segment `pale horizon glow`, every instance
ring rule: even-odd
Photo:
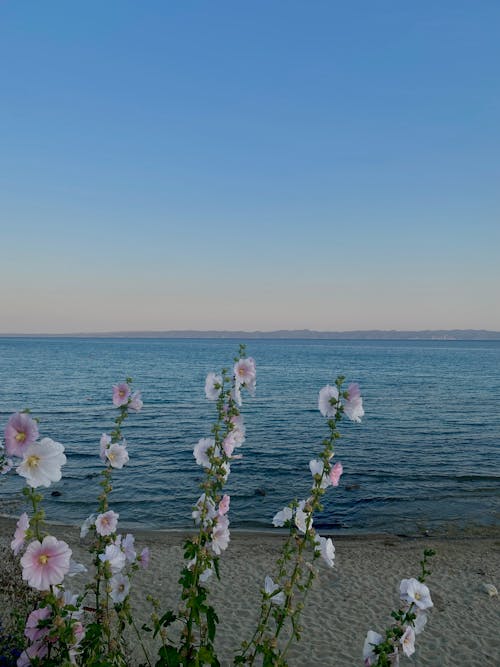
[[[3,74],[0,119],[1,334],[192,330],[267,331],[302,328],[321,331],[459,329],[500,330],[500,193],[499,131],[500,89],[498,82],[500,4],[446,1],[438,5],[404,5],[392,2],[318,3],[258,1],[247,6],[224,1],[209,5],[111,3],[53,1],[49,13],[43,4],[1,3],[0,8],[0,54],[9,66]]]

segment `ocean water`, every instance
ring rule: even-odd
[[[231,524],[240,528],[269,528],[274,514],[293,498],[305,498],[311,481],[307,462],[319,453],[327,427],[317,408],[318,390],[341,373],[360,384],[366,413],[361,425],[344,421],[336,455],[345,468],[339,488],[327,490],[323,511],[314,523],[319,527],[345,533],[386,532],[399,534],[452,533],[500,526],[500,341],[408,341],[248,340],[247,353],[256,359],[258,374],[256,397],[246,395],[242,411],[247,427],[247,439],[241,451],[243,459],[233,464],[226,491],[231,494]],[[0,424],[2,431],[11,412],[28,407],[40,420],[40,433],[64,443],[68,460],[61,482],[45,491],[48,518],[78,524],[95,508],[101,464],[98,456],[100,433],[110,430],[115,413],[111,401],[111,385],[129,375],[143,395],[145,408],[125,422],[124,433],[129,445],[130,463],[116,474],[111,504],[125,525],[170,529],[191,526],[190,511],[198,496],[201,473],[191,452],[199,438],[209,436],[215,409],[204,397],[204,380],[208,371],[230,366],[239,344],[232,340],[54,338],[4,338],[0,340]],[[22,506],[21,479],[14,473],[0,480],[0,513],[17,514]]]

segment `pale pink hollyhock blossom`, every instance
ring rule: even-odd
[[[62,475],[61,468],[66,462],[66,458],[63,445],[48,438],[43,438],[39,443],[31,444],[24,452],[23,461],[16,469],[19,475],[25,477],[28,485],[34,488],[41,486],[48,487],[54,482],[60,481]]]
[[[48,605],[47,607],[39,608],[34,610],[29,614],[24,631],[24,635],[32,642],[37,642],[46,636],[49,633],[50,627],[39,627],[39,622],[48,619],[51,615],[51,609]]]
[[[320,390],[318,400],[318,407],[321,413],[325,417],[331,418],[335,417],[337,410],[337,403],[339,396],[338,387],[327,385]]]
[[[239,384],[236,384],[233,389],[232,389],[230,394],[232,399],[236,404],[238,407],[242,407],[241,389]]]
[[[341,475],[343,474],[343,467],[341,463],[337,462],[331,469],[329,473],[329,479],[332,486],[337,487],[339,483]]]
[[[223,462],[221,465],[222,470],[224,471],[223,474],[223,481],[226,482],[229,476],[231,471],[230,464],[227,462]],[[235,458],[242,458],[240,457],[232,457]]]
[[[230,540],[229,521],[227,516],[221,516],[219,515],[216,523],[212,530],[211,541],[209,545],[216,555],[220,555],[227,547]]]
[[[235,448],[240,446],[241,443],[239,443],[234,433],[230,432],[224,439],[222,443],[222,447],[227,457],[231,457],[233,453]]]
[[[121,469],[129,460],[129,455],[125,445],[121,445],[116,443],[112,443],[105,451],[105,455],[110,464],[112,468]]]
[[[26,512],[23,512],[20,516],[16,524],[16,529],[14,533],[14,538],[11,542],[11,548],[13,552],[16,557],[18,555],[24,545],[26,537],[26,533],[29,527],[29,520],[28,516]]]
[[[235,439],[238,444],[235,446],[239,446],[244,443],[245,437],[245,433],[246,429],[244,424],[243,415],[235,415],[230,418],[230,422],[232,425],[231,433]]]
[[[143,403],[140,391],[135,391],[131,396],[129,401],[128,408],[136,412],[139,412],[142,408],[144,404]]]
[[[320,485],[320,488],[327,488],[330,483],[329,477],[326,475],[323,476],[324,470],[324,464],[322,460],[312,459],[309,463],[310,470],[313,478],[317,475],[322,477]]]
[[[414,621],[414,630],[416,635],[420,634],[424,629],[428,619],[427,613],[425,611],[417,610],[416,617]]]
[[[275,584],[272,578],[266,575],[264,585],[264,589],[266,594],[270,599],[271,603],[280,606],[284,605],[285,599],[285,595],[278,584]]]
[[[401,636],[400,641],[404,655],[410,657],[415,651],[415,632],[412,626],[408,625],[403,635]]]
[[[205,394],[208,400],[216,401],[220,394],[222,386],[223,381],[222,376],[213,372],[209,372],[206,378],[205,387]]]
[[[123,382],[113,386],[113,403],[116,407],[120,407],[127,404],[131,393],[130,387],[127,383]]]
[[[365,413],[363,408],[359,385],[356,383],[351,383],[348,387],[347,391],[348,393],[348,397],[345,402],[343,407],[345,413],[351,421],[360,422]]]
[[[256,384],[256,366],[253,358],[249,357],[249,358],[240,359],[234,366],[234,376],[237,385],[245,385],[250,394],[254,396]]]
[[[215,447],[215,440],[212,438],[201,438],[198,442],[194,447],[193,451],[193,455],[197,463],[205,468],[210,468],[211,464],[208,454],[208,450]]]
[[[363,650],[363,658],[365,667],[369,667],[374,664],[378,660],[378,656],[374,653],[373,648],[379,644],[383,641],[382,635],[376,632],[369,630],[365,639]]]
[[[126,563],[126,558],[125,554],[119,546],[115,544],[108,544],[105,549],[104,553],[99,554],[99,559],[103,562],[108,562],[112,573],[115,574],[122,570]]]
[[[131,563],[135,562],[137,558],[137,554],[134,548],[135,539],[132,534],[128,534],[123,538],[121,546],[124,552],[127,562]]]
[[[335,553],[335,548],[331,539],[332,538],[325,538],[317,535],[315,539],[316,544],[317,548],[326,564],[330,567],[334,567]]]
[[[280,527],[284,526],[287,521],[291,520],[293,516],[293,510],[289,507],[284,507],[282,511],[277,512],[273,518],[272,522],[275,527]]]
[[[143,569],[147,569],[149,567],[150,561],[150,551],[148,547],[144,547],[138,559],[140,565]]]
[[[225,515],[229,511],[230,501],[230,496],[226,494],[224,494],[224,495],[220,502],[219,503],[218,514],[221,516]]]
[[[61,583],[69,569],[72,552],[68,545],[63,541],[58,540],[52,536],[46,536],[41,543],[37,540],[30,543],[27,548],[20,562],[23,569],[22,577],[31,587],[41,591],[49,589],[51,585],[56,585]]]
[[[413,578],[408,579],[403,579],[400,584],[400,596],[402,600],[410,604],[414,603],[418,609],[423,610],[427,609],[433,606],[428,587],[424,584]]]
[[[17,667],[30,667],[35,659],[42,660],[48,655],[48,646],[47,642],[43,641],[37,641],[29,646],[21,654],[17,661]]]
[[[37,422],[25,413],[15,413],[9,419],[5,428],[5,448],[9,456],[22,457],[27,448],[37,440],[39,434]]]
[[[203,507],[205,506],[204,526],[218,515],[213,501],[210,497],[206,499],[205,493],[202,493],[195,505],[194,509],[192,513],[192,518],[195,520],[196,524],[199,524],[201,520],[201,516]]]
[[[205,583],[212,576],[214,571],[212,567],[210,566],[204,570],[200,573],[199,578],[200,582]]]
[[[92,514],[88,517],[86,518],[82,524],[80,532],[80,538],[82,539],[86,537],[89,531],[90,527],[94,525],[97,516],[96,514]]]
[[[106,512],[98,515],[95,521],[95,525],[97,533],[102,536],[106,536],[110,535],[116,531],[119,515],[110,509]]]
[[[303,511],[306,503],[303,499],[302,501],[300,501],[295,513],[295,524],[301,533],[307,533],[307,521],[309,517],[310,517],[310,523],[309,527],[311,527],[313,523],[313,520],[308,513]]]
[[[103,462],[107,461],[106,460],[106,451],[109,446],[110,446],[112,438],[108,435],[109,434],[103,433],[100,440],[100,457]]]
[[[110,580],[110,596],[114,603],[118,604],[123,602],[129,593],[130,589],[130,583],[129,578],[119,573],[113,576]]]

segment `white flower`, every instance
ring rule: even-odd
[[[134,546],[135,539],[132,534],[128,534],[122,539],[121,546],[125,554],[127,562],[132,563],[136,561],[137,555]]]
[[[80,533],[80,537],[81,539],[85,538],[88,533],[91,526],[95,524],[96,514],[92,514],[88,517],[86,518],[82,524]]]
[[[377,655],[373,652],[373,647],[379,644],[383,641],[382,635],[371,630],[369,630],[365,639],[363,650],[363,658],[365,666],[368,667],[374,663],[377,659]]]
[[[67,572],[67,576],[71,577],[83,573],[87,572],[87,568],[82,564],[77,562],[72,559],[70,559],[69,571]]]
[[[125,445],[121,445],[116,443],[113,443],[106,449],[105,454],[106,457],[113,468],[120,469],[129,461],[129,455]]]
[[[236,384],[234,388],[231,391],[231,397],[236,404],[240,407],[242,406],[241,389],[239,384]]]
[[[328,475],[323,475],[324,471],[324,464],[322,460],[312,459],[309,463],[310,470],[313,477],[313,479],[316,475],[323,476],[321,482],[320,488],[326,488],[329,486],[330,482]]]
[[[11,548],[14,554],[14,555],[18,555],[24,545],[26,537],[26,533],[29,527],[29,518],[26,512],[23,512],[20,516],[16,524],[16,529],[14,533],[14,538],[11,542]]]
[[[333,567],[335,558],[335,548],[331,539],[332,538],[326,538],[316,535],[315,541],[317,545],[319,551],[322,557],[326,563],[329,567]]]
[[[205,501],[205,492],[199,498],[192,513],[192,517],[197,524],[199,524],[201,520],[201,515],[203,506],[205,503],[205,510],[204,525],[207,525],[207,523],[217,516],[215,504],[211,498],[207,498]]]
[[[118,573],[111,578],[109,583],[111,588],[110,592],[110,596],[114,603],[117,604],[123,602],[129,593],[130,589],[130,583],[129,578],[123,575]]]
[[[206,378],[205,387],[205,394],[208,400],[217,400],[220,394],[223,382],[222,376],[217,374],[213,372],[209,372]],[[218,385],[218,387],[215,386]]]
[[[337,410],[337,403],[339,396],[338,389],[334,386],[327,385],[319,391],[318,406],[321,413],[324,417],[332,418],[335,417]]]
[[[295,524],[301,533],[307,533],[307,521],[309,517],[308,513],[304,512],[305,500],[300,501],[295,513]],[[313,520],[311,516],[310,523],[310,528],[313,524]]]
[[[414,603],[418,609],[424,610],[433,606],[428,587],[424,584],[413,578],[408,579],[403,579],[400,584],[400,596],[402,600],[408,603]]]
[[[216,555],[220,555],[227,547],[230,540],[229,521],[227,517],[218,515],[217,522],[213,528],[212,533],[212,539],[210,543],[210,546]]]
[[[359,385],[356,383],[351,383],[347,388],[348,397],[345,402],[343,408],[344,408],[344,412],[349,419],[356,422],[361,422],[361,417],[365,414],[363,408]]]
[[[139,412],[142,408],[144,404],[143,403],[140,391],[135,391],[132,395],[130,399],[128,404],[128,408],[136,412]]]
[[[254,359],[250,357],[249,358],[241,359],[234,365],[234,375],[237,388],[238,387],[244,384],[251,395],[254,395],[256,386],[256,368]]]
[[[31,487],[36,488],[40,486],[49,487],[52,482],[58,482],[61,478],[61,466],[66,463],[66,458],[63,445],[48,438],[44,438],[38,443],[34,443],[27,448],[23,455],[23,461],[16,469],[17,473],[26,478],[27,482]]]
[[[408,625],[403,635],[401,636],[400,641],[404,655],[410,657],[415,651],[415,632],[412,626]]]
[[[197,464],[202,466],[206,468],[210,468],[211,464],[207,453],[209,449],[215,447],[215,440],[212,438],[201,438],[198,442],[194,447],[193,454],[196,460]]]
[[[104,553],[99,554],[99,559],[103,562],[108,562],[110,566],[111,572],[114,574],[120,572],[126,564],[126,558],[125,554],[120,547],[115,544],[110,544],[106,546]]]
[[[417,610],[416,617],[414,621],[414,630],[416,635],[420,634],[424,629],[428,619],[427,613],[423,611]]]
[[[111,443],[111,437],[105,433],[103,433],[100,440],[100,457],[103,462],[105,462],[106,458],[106,450]]]
[[[119,514],[111,510],[109,510],[106,512],[98,515],[95,521],[95,525],[97,533],[102,536],[106,536],[110,535],[116,531],[118,522]]]
[[[265,593],[269,596],[271,603],[276,605],[281,606],[285,603],[285,593],[281,590],[279,585],[275,584],[272,578],[266,575],[264,585]]]
[[[280,527],[284,526],[286,522],[292,519],[293,513],[291,507],[285,507],[274,516],[272,522],[275,527]]]

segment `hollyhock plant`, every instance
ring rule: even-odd
[[[70,567],[70,560],[72,552],[66,542],[57,540],[54,536],[46,536],[42,542],[36,540],[30,543],[27,548],[25,553],[21,559],[21,565],[23,569],[22,577],[31,587],[41,591],[48,590],[51,586],[61,584]]]
[[[24,452],[22,463],[16,469],[19,475],[25,477],[29,486],[36,488],[40,486],[49,487],[52,483],[60,480],[62,475],[61,471],[61,467],[66,464],[66,458],[63,445],[48,438],[43,438],[40,442],[29,445]]]
[[[120,407],[125,406],[128,404],[131,394],[131,390],[129,385],[127,382],[123,382],[113,386],[112,391],[112,397],[113,403],[115,407]]]
[[[9,419],[5,428],[5,446],[7,454],[10,456],[22,457],[29,446],[33,444],[37,439],[39,435],[38,425],[36,421],[27,414],[18,412],[12,415]]]
[[[29,522],[29,518],[26,512],[23,512],[19,518],[16,524],[16,529],[14,533],[14,538],[11,543],[11,548],[15,556],[17,556],[23,547],[26,539],[26,534],[30,524]]]

